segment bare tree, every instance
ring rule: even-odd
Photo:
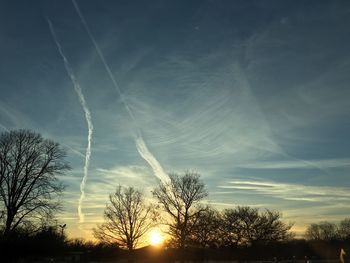
[[[339,229],[339,236],[344,240],[350,240],[350,218],[346,218],[341,221],[340,220]]]
[[[221,246],[236,247],[242,243],[242,239],[244,238],[243,227],[241,223],[240,216],[239,212],[235,209],[226,209],[222,212],[221,221],[220,228],[219,228],[223,234],[222,236],[221,234]]]
[[[250,242],[261,242],[266,243],[272,241],[282,241],[289,240],[294,237],[294,233],[290,232],[290,230],[294,223],[285,223],[281,220],[282,216],[281,212],[276,211],[272,211],[266,208],[264,212],[260,213],[260,217],[255,227],[254,235],[251,236]]]
[[[33,223],[47,216],[51,216],[53,212],[59,208],[59,202],[54,198],[61,194],[63,188],[62,184],[58,181],[57,175],[62,174],[70,168],[64,160],[66,153],[58,144],[50,140],[45,139],[39,134],[26,130],[17,130],[15,131],[5,132],[0,134],[0,200],[4,210],[4,233],[6,236],[12,233],[19,225],[29,222]]]
[[[109,194],[109,202],[105,208],[104,215],[105,222],[94,229],[94,236],[101,241],[109,243],[116,243],[118,246],[132,250],[136,248],[145,234],[153,227],[156,225],[156,214],[153,206],[146,204],[144,199],[142,193],[132,187],[125,188],[121,186],[118,186],[114,194]]]
[[[309,240],[316,240],[329,241],[338,239],[338,232],[339,234],[338,228],[336,224],[325,221],[318,223],[314,223],[308,226],[305,232],[305,237]]]
[[[170,181],[166,183],[160,182],[153,192],[153,196],[158,200],[165,212],[169,215],[170,219],[167,223],[169,227],[169,233],[172,238],[173,243],[180,248],[184,248],[187,244],[190,235],[200,213],[204,211],[199,202],[208,195],[204,183],[201,182],[199,173],[187,172],[181,176],[177,174],[169,174]]]
[[[289,224],[286,224],[281,221],[281,215],[279,212],[271,211],[267,209],[264,212],[260,213],[258,209],[249,207],[238,207],[235,209],[228,209],[224,210],[222,218],[223,237],[224,245],[234,246],[245,245],[243,246],[251,245],[254,243],[267,243],[271,241],[277,241],[286,240],[292,237],[292,235],[289,231],[293,225]]]
[[[318,224],[314,223],[312,223],[307,227],[304,235],[306,239],[311,240],[322,240],[321,233],[320,229]]]
[[[212,207],[207,206],[198,216],[189,237],[191,244],[198,247],[204,248],[213,247],[217,247],[220,243],[220,239],[221,233],[220,235],[221,220],[220,213]]]

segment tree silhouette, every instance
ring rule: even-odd
[[[136,248],[140,242],[142,238],[150,229],[156,225],[156,214],[153,206],[146,205],[142,193],[132,187],[125,188],[121,186],[118,186],[114,194],[109,194],[109,202],[106,207],[104,213],[105,222],[94,229],[94,236],[101,241],[109,243],[115,243],[120,247],[132,250]]]
[[[211,248],[216,247],[220,244],[221,238],[220,230],[221,226],[221,217],[219,212],[213,208],[207,206],[198,216],[196,219],[196,224],[194,224],[193,228],[190,234],[190,241],[194,246],[204,248]]]
[[[236,246],[248,246],[257,243],[267,243],[273,241],[277,241],[286,240],[292,237],[292,234],[288,232],[292,226],[291,224],[287,225],[281,221],[281,215],[279,212],[271,211],[267,209],[264,212],[260,213],[258,209],[245,206],[243,207],[238,206],[237,208],[224,210],[222,217],[222,221],[223,245]]]
[[[305,235],[306,239],[311,240],[317,240],[328,241],[335,240],[339,238],[338,232],[338,228],[336,224],[325,221],[318,223],[314,223],[308,226],[305,232]]]
[[[197,221],[199,216],[205,209],[200,206],[200,201],[208,195],[204,183],[201,182],[199,173],[187,172],[181,176],[177,174],[169,174],[170,182],[166,183],[159,182],[158,186],[153,190],[153,195],[159,202],[166,213],[170,216],[170,221],[166,223],[169,227],[169,233],[172,238],[173,243],[178,247],[183,248],[187,245],[188,240],[192,230]]]
[[[339,236],[344,240],[350,240],[350,218],[346,218],[341,221],[340,220],[339,229]]]
[[[49,218],[60,206],[58,201],[54,198],[61,194],[64,188],[58,180],[57,176],[65,172],[70,168],[64,160],[66,153],[58,144],[50,140],[44,139],[40,134],[32,132],[28,130],[17,130],[13,131],[0,133],[0,196],[1,205],[4,211],[3,215],[4,227],[4,235],[8,236],[21,225],[38,222],[40,218]]]

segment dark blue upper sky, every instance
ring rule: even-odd
[[[71,0],[41,1],[22,1],[13,0],[0,2],[0,129],[29,128],[55,140],[68,149],[68,158],[74,170],[61,179],[68,185],[64,199],[65,211],[59,217],[67,223],[72,236],[89,236],[90,230],[101,218],[107,196],[118,183],[142,188],[147,196],[160,175],[159,169],[169,172],[180,172],[190,169],[200,172],[211,193],[207,201],[220,208],[245,205],[276,209],[283,212],[285,219],[296,222],[295,231],[301,231],[308,223],[323,220],[336,221],[348,216],[350,196],[350,139],[350,88],[350,3],[346,1],[109,1],[76,1],[91,33],[105,59],[105,66]],[[86,110],[90,113],[93,127],[90,161],[82,206],[85,219],[78,224],[77,209],[88,138]],[[85,102],[84,108],[53,37],[47,18],[51,21],[55,34]],[[114,84],[108,69],[117,83],[118,89]]]

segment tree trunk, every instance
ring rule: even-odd
[[[185,244],[186,238],[185,231],[183,230],[181,231],[180,244],[180,261],[181,263],[185,263]]]
[[[10,211],[8,211],[6,221],[4,233],[4,235],[7,239],[9,237],[11,232],[11,228],[14,218],[14,214]]]

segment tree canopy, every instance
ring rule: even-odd
[[[344,240],[350,240],[350,218],[345,218],[338,223],[334,223],[326,221],[322,221],[317,223],[313,223],[308,226],[305,232],[305,238],[309,240],[325,241]]]
[[[153,195],[170,218],[167,222],[169,229],[169,233],[172,238],[172,243],[183,249],[187,244],[192,230],[199,216],[205,209],[199,204],[208,194],[204,184],[200,179],[200,175],[198,173],[190,172],[186,172],[185,174],[181,175],[173,173],[174,174],[169,174],[170,180],[168,183],[159,182],[158,186],[153,190]]]
[[[239,206],[234,209],[227,209],[223,211],[222,216],[221,228],[222,232],[222,246],[235,246],[242,245],[244,246],[251,245],[258,242],[263,243],[267,243],[271,241],[279,241],[291,238],[291,234],[289,231],[293,224],[286,224],[281,221],[281,214],[275,211],[271,211],[267,209],[261,213],[258,208],[253,208],[246,206]]]
[[[51,217],[53,212],[60,207],[57,197],[59,196],[64,188],[59,181],[57,176],[66,172],[69,168],[68,163],[64,160],[66,153],[58,143],[43,138],[40,134],[27,130],[15,130],[0,134],[0,195],[1,209],[3,209],[4,234],[8,235],[21,225],[30,223],[33,224],[43,218]]]
[[[131,187],[126,187],[118,186],[115,192],[109,195],[109,202],[106,206],[104,213],[105,222],[98,226],[94,230],[94,236],[100,240],[109,243],[114,243],[123,248],[127,248],[128,250],[132,250],[136,248],[144,236],[152,227],[156,225],[155,217],[156,217],[155,211],[151,205],[146,205],[145,201],[141,192]]]

